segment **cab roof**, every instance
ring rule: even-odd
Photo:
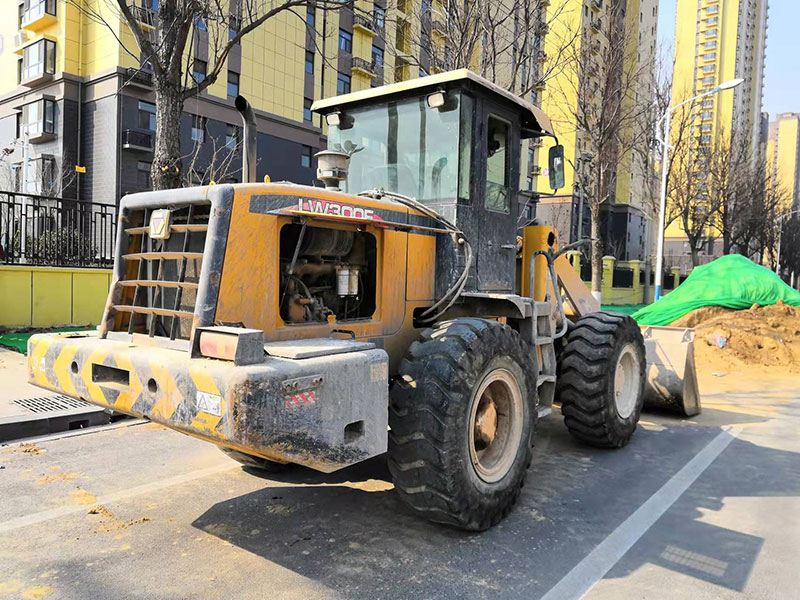
[[[464,84],[472,84],[484,93],[506,104],[514,104],[520,113],[522,126],[527,129],[539,130],[546,134],[555,135],[550,119],[544,111],[523,99],[467,69],[459,69],[383,86],[363,90],[316,101],[310,109],[323,115],[349,106],[366,105],[393,96],[409,96],[420,95],[425,92],[432,93],[440,89],[452,89],[468,87]]]

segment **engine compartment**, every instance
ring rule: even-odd
[[[337,322],[371,318],[376,306],[377,244],[374,234],[349,228],[319,227],[293,223],[283,226],[280,233],[279,265],[280,271],[280,317],[287,323],[326,322],[334,315]]]

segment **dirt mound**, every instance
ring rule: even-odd
[[[720,306],[707,306],[691,311],[675,321],[670,325],[676,327],[691,328],[696,327],[703,322],[708,321],[716,317],[736,311],[732,309]]]
[[[800,372],[800,308],[781,304],[760,307],[755,305],[749,309],[737,311],[718,307],[704,307],[691,312],[672,324],[676,327],[694,327],[696,331],[695,352],[697,366],[704,370],[727,372],[749,366],[774,366],[783,367],[792,372]]]

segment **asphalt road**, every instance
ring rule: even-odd
[[[429,524],[410,515],[394,495],[384,460],[375,460],[329,476],[298,468],[270,479],[248,473],[210,445],[151,424],[123,426],[0,449],[0,598],[226,598],[570,598],[586,593],[587,598],[800,598],[800,387],[796,380],[770,381],[732,375],[718,380],[721,390],[704,396],[705,413],[691,421],[648,413],[630,446],[618,451],[598,451],[578,445],[568,435],[557,413],[540,423],[529,479],[511,516],[489,532],[470,534]]]

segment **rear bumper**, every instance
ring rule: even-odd
[[[164,425],[211,442],[269,459],[302,464],[328,473],[387,451],[388,357],[383,350],[371,349],[300,359],[268,357],[260,365],[234,366],[231,362],[209,359],[192,359],[186,351],[100,339],[93,333],[39,334],[31,337],[27,346],[30,383],[130,415],[148,418]]]

